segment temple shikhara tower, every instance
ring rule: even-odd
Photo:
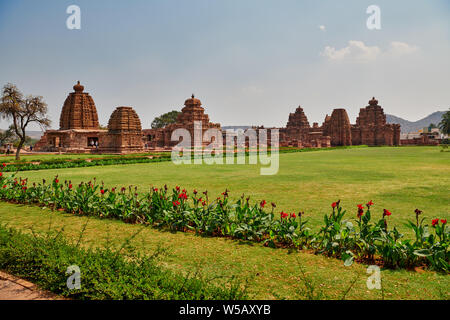
[[[60,130],[80,129],[87,130],[95,130],[99,129],[98,117],[96,107],[93,99],[87,92],[83,92],[84,88],[78,80],[77,84],[73,86],[74,91],[67,97],[64,103],[60,117]]]
[[[352,144],[356,145],[400,145],[400,124],[387,124],[385,115],[382,107],[378,105],[378,101],[374,97],[369,101],[369,105],[364,108],[361,108],[359,115],[356,120],[356,125],[352,125]]]
[[[290,113],[286,128],[280,128],[280,145],[283,146],[308,147],[330,147],[330,138],[323,135],[323,134],[316,123],[311,127],[302,107],[300,106],[296,108],[295,113]]]
[[[69,93],[62,107],[59,130],[47,130],[35,147],[36,151],[83,153],[126,153],[141,152],[147,149],[170,149],[181,141],[171,141],[173,131],[183,129],[190,133],[192,147],[195,141],[202,141],[201,146],[211,145],[213,138],[209,141],[204,139],[205,132],[210,129],[215,129],[219,137],[225,142],[225,134],[222,130],[220,124],[211,122],[200,100],[193,95],[186,100],[182,109],[175,122],[158,129],[143,129],[138,115],[131,106],[118,106],[111,115],[106,129],[100,128],[96,106],[92,97],[84,91],[84,87],[79,81],[73,87],[74,92]],[[367,145],[400,145],[400,124],[387,124],[383,109],[373,97],[365,108],[361,108],[355,124],[351,124],[346,109],[338,108],[332,111],[331,116],[327,115],[322,125],[315,123],[311,126],[302,107],[297,107],[294,113],[290,113],[286,127],[282,128],[268,128],[268,131],[278,129],[280,146],[288,146],[300,148],[324,148],[332,146]],[[262,126],[253,129],[266,129]],[[215,142],[222,143],[219,139]]]

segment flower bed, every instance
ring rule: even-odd
[[[119,219],[129,223],[141,223],[156,227],[211,236],[219,236],[261,242],[265,245],[275,247],[279,246],[314,250],[315,252],[342,259],[347,266],[356,261],[378,263],[390,268],[409,268],[426,265],[431,269],[446,272],[450,271],[449,264],[450,231],[446,220],[434,218],[429,226],[424,219],[420,219],[422,211],[415,209],[416,222],[408,222],[408,227],[414,231],[415,239],[405,239],[396,227],[390,228],[388,222],[391,212],[385,209],[376,221],[372,222],[373,202],[369,201],[366,205],[358,204],[355,218],[344,218],[346,212],[340,205],[339,201],[333,203],[329,214],[324,214],[324,224],[317,233],[308,228],[303,212],[289,213],[281,211],[279,219],[275,217],[276,204],[267,205],[266,201],[250,204],[249,199],[243,196],[235,202],[230,201],[227,190],[221,196],[212,200],[207,191],[200,193],[194,190],[190,196],[187,191],[178,187],[171,190],[166,186],[162,188],[151,188],[147,193],[138,193],[137,188],[108,189],[94,180],[74,186],[70,181],[60,182],[58,177],[49,183],[45,181],[29,186],[28,180],[0,175],[0,199],[10,202],[36,204],[54,209],[62,209],[69,213]]]

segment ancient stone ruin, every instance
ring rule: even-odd
[[[209,129],[216,129],[221,130],[220,124],[216,123],[211,123],[208,115],[204,113],[205,111],[199,99],[198,99],[193,95],[188,99],[186,100],[180,114],[178,116],[176,122],[163,128],[155,129],[144,129],[143,132],[145,142],[148,148],[157,148],[172,147],[178,144],[179,141],[171,141],[172,132],[177,129],[186,129],[192,138],[191,143],[194,144],[194,131],[195,125],[197,125],[198,133],[202,135]],[[202,145],[210,144],[206,141],[202,141]]]
[[[78,81],[64,103],[60,118],[60,130],[47,130],[41,139],[35,146],[35,151],[43,151],[85,153],[122,153],[141,152],[146,149],[170,149],[181,141],[172,141],[172,133],[177,129],[186,129],[190,134],[192,146],[196,138],[202,141],[201,146],[209,145],[213,140],[209,141],[195,136],[196,132],[201,137],[209,129],[218,129],[220,139],[225,136],[219,123],[211,123],[200,100],[193,96],[187,99],[175,123],[159,129],[142,129],[139,117],[132,107],[126,106],[117,107],[110,117],[107,129],[101,129],[99,125],[97,111],[94,101]],[[383,109],[373,97],[365,108],[361,108],[355,124],[351,124],[346,109],[334,109],[330,116],[326,115],[322,126],[315,122],[311,127],[302,107],[296,108],[295,112],[290,114],[285,128],[268,128],[268,132],[274,129],[278,129],[280,146],[320,148],[333,146],[366,145],[400,145],[400,124],[387,124]],[[258,130],[266,129],[263,127],[254,127]],[[271,143],[269,134],[268,143]]]
[[[290,113],[286,128],[279,128],[280,136],[280,146],[309,147],[330,147],[330,137],[324,135],[316,123],[311,127],[305,114],[302,108],[299,106],[294,113]]]
[[[368,145],[372,146],[383,145],[391,146],[400,144],[400,124],[387,124],[385,115],[382,107],[378,105],[378,101],[373,97],[369,102],[369,106],[360,109],[359,117],[356,120],[356,124],[352,125],[345,109],[334,109],[331,116],[327,115],[321,127],[315,122],[311,128],[302,107],[298,107],[295,112],[290,114],[286,128],[280,128],[280,146],[313,147],[346,146],[355,145]]]

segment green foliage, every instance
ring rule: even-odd
[[[68,168],[88,167],[99,166],[142,163],[150,163],[166,161],[170,161],[171,159],[170,155],[161,155],[153,158],[139,156],[133,157],[128,156],[126,157],[113,157],[109,158],[107,157],[100,159],[94,159],[89,161],[81,159],[68,160],[62,159],[57,159],[43,160],[38,163],[14,162],[13,164],[9,164],[2,170],[5,172],[27,171],[34,170],[59,169]]]
[[[230,288],[221,288],[210,285],[206,280],[196,276],[184,276],[165,269],[157,264],[158,251],[150,257],[146,257],[130,252],[126,255],[108,248],[86,249],[80,247],[78,243],[70,243],[58,233],[35,234],[31,235],[21,233],[15,230],[0,226],[0,269],[33,282],[42,288],[72,299],[147,299],[194,299],[246,299],[245,293],[232,281]],[[80,266],[81,289],[68,290],[66,283],[68,276],[66,268],[72,265]]]
[[[450,238],[446,220],[442,219],[440,225],[433,220],[434,235],[425,235],[423,224],[416,223],[416,241],[401,240],[402,236],[396,228],[389,230],[387,221],[391,213],[385,209],[382,218],[375,223],[371,223],[371,210],[372,202],[366,203],[367,209],[364,214],[363,205],[358,205],[358,215],[355,224],[345,217],[346,211],[340,206],[340,202],[333,203],[331,215],[324,215],[324,225],[317,234],[306,227],[306,221],[302,221],[302,212],[288,214],[282,211],[278,220],[274,218],[274,203],[270,212],[265,211],[266,201],[252,205],[242,196],[236,203],[230,203],[227,189],[221,196],[211,202],[207,190],[201,195],[194,189],[190,202],[187,191],[177,187],[170,192],[166,186],[160,189],[152,188],[148,193],[139,194],[137,187],[122,187],[120,191],[115,188],[108,189],[94,180],[74,186],[69,180],[61,184],[57,175],[50,184],[45,181],[28,187],[28,180],[1,176],[0,181],[0,199],[13,202],[33,204],[64,210],[69,213],[119,219],[129,223],[141,223],[174,231],[193,231],[198,234],[210,236],[219,236],[258,242],[274,247],[311,248],[317,252],[342,259],[346,265],[351,265],[355,258],[365,261],[372,261],[377,257],[381,258],[385,266],[396,268],[406,268],[421,265],[427,265],[436,270],[449,271],[449,252]]]
[[[182,112],[173,110],[173,111],[168,112],[154,119],[151,124],[151,128],[155,129],[160,128],[162,128],[169,124],[175,123],[178,116],[178,115]]]
[[[442,117],[442,119],[440,123],[439,122],[439,127],[442,133],[448,135],[450,135],[450,110],[448,110]]]

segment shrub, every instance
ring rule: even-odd
[[[59,234],[53,235],[49,233],[40,235],[36,234],[30,235],[21,233],[13,229],[8,229],[4,226],[0,226],[0,269],[33,282],[43,289],[51,291],[59,295],[75,299],[187,299],[191,300],[202,299],[242,299],[246,298],[245,292],[233,283],[229,288],[221,288],[208,284],[206,280],[195,277],[184,276],[165,269],[158,265],[155,260],[156,255],[145,257],[138,255],[126,256],[109,248],[95,249],[84,249],[67,241]],[[66,284],[69,276],[66,272],[70,265],[77,265],[81,272],[81,289],[69,290]]]

